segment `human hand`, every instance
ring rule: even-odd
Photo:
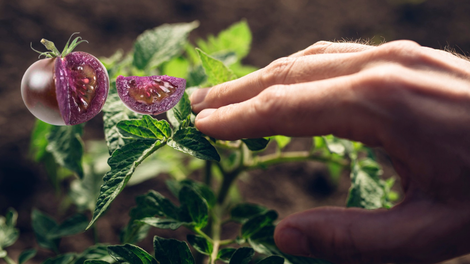
[[[289,57],[276,60],[265,68],[239,79],[206,89],[200,89],[191,96],[193,110],[197,113],[196,126],[202,132],[215,138],[230,140],[274,135],[301,136],[313,136],[329,134],[362,142],[371,146],[381,147],[388,153],[401,180],[405,194],[405,200],[390,210],[381,209],[372,211],[354,208],[317,208],[289,216],[278,224],[275,234],[276,245],[283,251],[290,254],[319,257],[338,263],[437,262],[470,252],[470,62],[443,51],[422,47],[411,41],[395,41],[375,47],[360,44],[320,42]]]

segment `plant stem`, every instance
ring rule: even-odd
[[[246,166],[246,170],[250,170],[260,168],[265,168],[275,164],[290,162],[295,162],[306,161],[310,160],[324,162],[322,163],[330,162],[335,163],[341,166],[346,168],[349,164],[347,160],[343,159],[335,158],[330,156],[320,155],[315,155],[308,151],[293,151],[291,152],[284,152],[271,154],[263,156],[259,156],[252,161],[245,165]]]
[[[240,173],[241,173],[241,169],[237,169],[233,171],[224,175],[224,178],[218,194],[217,202],[221,205],[224,204],[226,198],[232,185],[232,184]]]
[[[97,224],[93,225],[93,233],[94,243],[97,244],[99,243],[98,230],[96,226],[96,225]]]
[[[225,245],[229,245],[237,242],[235,242],[235,239],[234,239],[228,239],[224,240],[220,240],[219,243],[221,246]]]
[[[239,160],[237,167],[233,170],[229,172],[227,172],[221,164],[219,164],[219,168],[221,171],[223,175],[223,180],[220,188],[218,194],[217,201],[220,205],[224,204],[226,198],[233,183],[240,173],[247,168],[243,165],[247,162],[245,161],[246,153],[246,147],[243,143],[239,149],[240,153]]]
[[[3,258],[7,264],[15,264],[17,263],[10,258],[11,257],[6,256]]]
[[[214,206],[213,210],[213,214],[212,229],[211,231],[212,235],[213,249],[212,253],[210,257],[210,264],[215,264],[217,257],[219,249],[220,244],[221,226],[221,221],[223,214],[223,208],[218,204]]]
[[[210,161],[205,161],[205,167],[204,182],[207,186],[211,187],[212,183],[212,162]]]
[[[213,239],[208,235],[202,231],[198,229],[193,230],[194,232],[208,240],[208,241],[213,242]]]

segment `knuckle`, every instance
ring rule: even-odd
[[[254,101],[253,107],[253,111],[256,116],[258,116],[258,119],[263,121],[269,130],[270,131],[274,132],[275,124],[276,120],[279,120],[279,118],[273,118],[273,114],[279,116],[279,114],[283,112],[283,103],[285,99],[285,94],[284,89],[280,86],[274,86],[264,91],[257,96],[257,100]]]
[[[289,72],[296,60],[295,58],[284,57],[276,60],[271,63],[266,67],[264,69],[260,79],[265,87],[268,87],[272,85],[284,83],[288,76]]]
[[[395,41],[381,45],[376,50],[379,54],[382,57],[389,60],[396,61],[407,64],[408,63],[414,63],[422,61],[426,58],[426,53],[423,51],[421,46],[417,43],[413,41],[407,40],[398,40],[400,41]]]
[[[319,41],[310,46],[305,50],[304,55],[317,54],[319,54],[326,53],[327,49],[333,44],[333,42],[325,41],[321,40],[323,41]]]

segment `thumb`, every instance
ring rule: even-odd
[[[462,234],[462,224],[449,219],[450,212],[448,208],[425,201],[403,203],[389,210],[384,209],[370,210],[355,208],[341,208],[331,207],[317,208],[292,215],[280,222],[276,228],[274,236],[276,244],[280,250],[288,254],[314,257],[328,260],[337,263],[375,263],[408,262],[416,263],[441,261],[455,255],[465,238]],[[441,241],[453,241],[449,244]]]

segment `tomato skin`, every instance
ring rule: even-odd
[[[54,77],[54,66],[56,58],[40,59],[34,63],[28,68],[23,76],[21,83],[21,92],[24,103],[30,112],[37,118],[47,123],[55,125],[66,125],[61,115],[56,95],[56,89]]]

